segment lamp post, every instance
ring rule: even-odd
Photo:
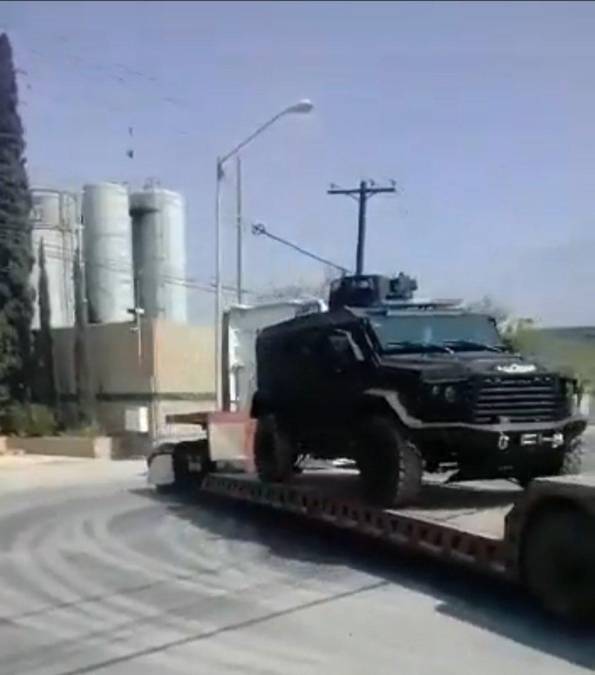
[[[222,287],[221,273],[222,261],[221,234],[220,220],[221,212],[221,182],[224,175],[223,168],[226,161],[235,156],[246,146],[281,118],[289,114],[307,114],[314,108],[311,100],[303,99],[282,110],[260,126],[251,134],[226,154],[218,157],[216,163],[215,230],[215,381],[215,388],[217,408],[221,408],[221,385],[222,379],[221,366],[222,362],[221,341],[221,321]],[[241,289],[242,285],[241,272],[241,222],[241,211],[237,211],[237,228],[240,239],[237,249],[237,266],[238,274],[237,285],[238,299],[241,299]],[[240,192],[240,187],[238,183],[238,195]]]

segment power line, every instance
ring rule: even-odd
[[[142,96],[149,100],[162,101],[171,106],[186,110],[192,109],[190,103],[177,96],[155,94],[166,87],[173,88],[171,84],[156,87],[155,84],[164,81],[151,74],[130,67],[123,63],[101,64],[90,61],[76,54],[44,52],[36,48],[24,47],[25,51],[39,59],[41,63],[32,65],[34,70],[47,63],[59,65],[59,70],[63,70],[64,65],[70,66],[71,71],[75,72],[87,82],[91,79],[109,86],[114,81],[130,90],[131,98]],[[114,130],[121,127],[117,121],[124,115],[136,115],[137,107],[134,101],[124,101],[118,96],[120,102],[115,104],[102,97],[98,100],[91,100],[87,97],[77,99],[78,105],[82,102],[93,110],[100,110],[109,115],[110,127]],[[23,80],[25,93],[31,91],[41,81],[48,79],[44,75],[21,68],[17,70],[19,78]],[[64,106],[64,98],[45,91],[42,97]],[[169,125],[169,132],[186,138],[192,134],[186,129],[173,127]],[[134,79],[142,79],[154,86],[140,90],[135,87]],[[21,96],[20,105],[26,105],[25,97]]]
[[[186,277],[169,274],[156,274],[157,278],[168,284],[182,285],[186,287],[211,293],[215,293],[215,287],[207,282],[201,282],[193,278]],[[119,260],[105,258],[100,261],[85,261],[85,266],[98,267],[114,272],[129,273],[132,280],[135,276],[133,271],[126,265],[122,264]],[[73,263],[76,259],[74,255],[68,255],[62,246],[44,241],[44,249],[48,258],[64,262]],[[224,291],[231,293],[236,291],[235,287],[225,285],[223,288]],[[257,293],[248,289],[243,289],[246,293],[256,295]]]
[[[215,293],[216,289],[214,283],[202,282],[193,278],[174,275],[162,274],[157,274],[156,277],[167,284],[174,285],[178,285],[195,290],[210,293]],[[85,261],[85,266],[97,267],[111,271],[125,274],[130,273],[130,279],[134,279],[134,271],[116,259],[107,259],[105,258],[101,261]],[[64,248],[58,245],[44,242],[44,248],[47,258],[64,262],[73,263],[76,259],[74,255],[65,255]],[[228,285],[223,285],[223,291],[230,294],[236,293],[238,289],[234,286]],[[252,295],[258,295],[258,292],[244,288],[242,292]],[[9,268],[0,268],[6,270]]]
[[[336,269],[343,273],[349,273],[348,269],[313,253],[289,241],[269,232],[263,224],[252,224],[252,234],[259,236],[265,236],[273,240],[283,244],[296,251],[304,255]]]
[[[214,284],[212,285],[208,282],[202,282],[193,278],[180,276],[172,274],[156,274],[156,277],[165,283],[173,285],[179,285],[194,289],[211,293],[215,292]],[[112,271],[126,274],[130,273],[130,277],[133,279],[135,275],[133,270],[116,259],[111,259],[105,258],[100,261],[85,261],[86,266],[98,267]],[[60,245],[44,243],[44,248],[48,257],[66,262],[74,262],[74,256],[64,255],[65,251]],[[225,285],[223,288],[227,292],[231,293],[236,291],[235,287]],[[256,292],[248,289],[242,289],[249,294],[256,295]]]

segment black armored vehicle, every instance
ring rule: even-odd
[[[332,285],[328,312],[301,316],[264,329],[258,336],[256,348],[258,388],[252,403],[252,416],[256,418],[255,463],[262,481],[288,481],[305,455],[325,459],[349,457],[356,462],[367,498],[381,504],[404,504],[413,501],[420,488],[423,472],[444,472],[450,480],[513,479],[524,485],[536,476],[579,473],[582,459],[581,435],[587,422],[578,412],[579,396],[578,383],[512,351],[500,336],[494,318],[466,310],[452,301],[413,300],[416,281],[404,275],[391,279],[377,275],[340,278]]]

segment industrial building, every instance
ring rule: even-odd
[[[74,286],[73,277],[74,257],[79,250],[85,283],[84,291],[90,324],[120,323],[130,321],[132,308],[141,308],[146,318],[165,320],[183,324],[187,322],[186,241],[185,201],[181,194],[148,183],[142,191],[131,192],[126,184],[103,182],[84,186],[80,194],[44,188],[33,188],[33,241],[35,261],[31,284],[37,290],[39,274],[38,262],[40,243],[44,246],[50,298],[51,327],[61,328],[74,325]],[[39,325],[39,310],[36,302],[35,328]]]
[[[56,385],[66,419],[70,418],[76,396],[76,380],[74,368],[75,309],[74,269],[78,254],[83,279],[82,290],[88,323],[86,334],[92,388],[95,394],[97,423],[109,434],[120,435],[129,432],[156,435],[164,434],[165,414],[199,408],[210,409],[215,405],[212,327],[187,326],[186,235],[185,201],[181,194],[150,184],[132,192],[126,184],[110,182],[85,185],[79,193],[43,188],[33,188],[33,240],[35,260],[30,282],[37,292],[39,282],[39,255],[41,241],[44,249],[55,357]],[[39,328],[39,305],[36,301],[33,328]]]
[[[33,191],[32,196],[33,207],[31,216],[33,228],[32,236],[34,263],[30,282],[37,293],[39,282],[39,260],[40,246],[43,241],[46,271],[50,293],[51,327],[65,327],[74,325],[74,308],[73,263],[80,236],[80,213],[78,196],[73,193],[49,189],[38,188]],[[35,301],[33,323],[34,329],[39,328],[39,304]]]
[[[162,318],[179,323],[187,323],[187,291],[186,280],[185,205],[183,197],[179,193],[155,187],[149,187],[143,191],[132,194],[130,200],[130,212],[132,216],[132,235],[137,305],[143,308],[147,317]]]

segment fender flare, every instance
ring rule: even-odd
[[[365,390],[364,395],[368,400],[373,400],[382,401],[384,405],[388,407],[398,420],[400,424],[409,429],[420,429],[426,426],[423,422],[409,413],[401,401],[397,393],[391,390],[377,389],[373,389]]]

